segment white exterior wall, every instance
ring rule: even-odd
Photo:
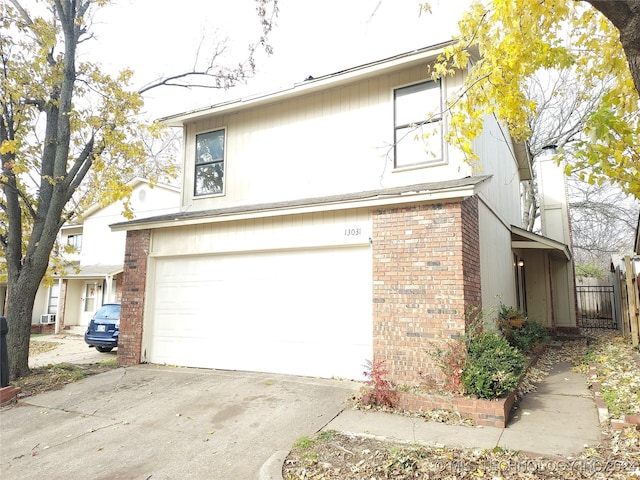
[[[281,249],[327,247],[338,245],[356,245],[369,243],[372,232],[371,216],[367,209],[350,210],[323,212],[239,221],[227,223],[211,223],[182,227],[154,230],[152,240],[150,256],[154,257],[213,253],[217,254],[252,251],[264,251]]]
[[[393,170],[393,88],[429,80],[426,64],[314,93],[222,116],[213,117],[185,126],[185,159],[182,210],[200,210],[315,197],[466,177],[472,172],[458,151],[444,146],[449,165]],[[193,197],[195,149],[195,135],[226,127],[225,195]],[[457,88],[463,79],[459,76],[444,80],[444,92]]]
[[[40,324],[40,316],[45,313],[47,313],[48,305],[48,298],[49,288],[44,288],[40,287],[36,293],[36,297],[34,303],[34,307],[32,311],[32,324]]]
[[[479,202],[479,220],[480,242],[482,304],[484,314],[489,314],[487,320],[497,317],[497,307],[502,303],[506,305],[516,305],[516,296],[513,263],[513,256],[511,252],[511,231],[485,203]]]
[[[509,134],[497,123],[493,117],[485,116],[485,123],[482,135],[474,143],[474,147],[481,160],[478,169],[478,175],[492,175],[490,182],[486,182],[479,187],[484,200],[506,225],[520,226],[522,222],[521,211],[520,186],[520,178],[517,165],[509,138]]]
[[[569,214],[568,209],[566,177],[564,171],[564,164],[558,165],[555,160],[553,155],[541,155],[536,158],[536,163],[538,171],[538,187],[540,199],[540,214],[542,235],[563,243],[567,245],[571,245],[571,236],[569,228]]]
[[[531,249],[520,253],[524,258],[525,264],[527,303],[527,311],[528,317],[548,327],[553,327],[553,311],[551,289],[551,279],[548,273],[550,270],[550,263],[548,255],[544,250]]]
[[[126,237],[126,232],[112,232],[109,225],[127,220],[122,216],[123,208],[122,203],[118,202],[107,206],[87,216],[84,221],[83,236],[83,243],[80,258],[81,265],[115,265],[123,262]],[[142,218],[154,215],[160,215],[178,211],[178,203],[179,195],[176,191],[160,187],[151,188],[148,184],[143,182],[135,186],[131,196],[131,204],[135,218]]]
[[[486,116],[482,135],[474,141],[474,147],[481,160],[478,166],[478,174],[491,175],[491,179],[479,186],[481,200],[479,210],[482,294],[483,311],[490,314],[489,319],[497,317],[497,309],[500,303],[510,306],[517,305],[510,225],[520,226],[521,221],[520,177],[508,134],[492,117]]]

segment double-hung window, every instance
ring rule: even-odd
[[[194,195],[198,196],[216,194],[222,194],[224,190],[225,137],[225,128],[214,131],[196,135],[195,181],[194,182]]]
[[[444,159],[443,154],[441,91],[440,82],[428,81],[417,84],[395,89],[394,94],[394,142],[395,168],[409,167],[426,164],[442,163]]]

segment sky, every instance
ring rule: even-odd
[[[236,87],[228,91],[192,90],[165,87],[151,91],[144,96],[147,113],[152,118],[158,118],[209,106],[220,102],[290,86],[311,75],[316,77],[449,40],[454,32],[460,15],[468,4],[468,0],[430,0],[433,13],[419,14],[420,0],[280,0],[280,14],[271,38],[274,53],[270,56],[258,55],[258,73],[246,86]],[[139,88],[160,76],[183,70],[193,65],[201,39],[229,38],[230,48],[229,61],[236,62],[243,58],[248,44],[261,34],[253,0],[117,0],[115,4],[100,11],[94,18],[95,41],[86,44],[93,61],[97,59],[107,70],[115,71],[125,68],[134,69],[133,88]]]

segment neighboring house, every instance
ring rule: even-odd
[[[419,382],[425,375],[441,375],[429,348],[463,334],[470,319],[480,311],[490,312],[499,302],[524,308],[547,327],[576,330],[576,318],[571,253],[566,241],[533,234],[521,229],[520,181],[531,178],[530,162],[523,147],[512,142],[507,131],[487,116],[484,134],[473,143],[481,161],[477,172],[466,163],[461,153],[442,141],[448,123],[441,113],[445,100],[463,85],[464,72],[438,82],[431,82],[427,67],[443,49],[442,44],[299,83],[289,89],[221,104],[164,119],[167,124],[184,129],[185,153],[180,213],[113,224],[114,232],[127,231],[119,362],[126,365],[142,362],[327,377],[361,378],[366,360],[384,361],[392,380],[403,383]],[[566,208],[546,202],[560,233],[568,230]]]
[[[125,232],[111,232],[109,225],[123,220],[123,202],[118,202],[102,207],[96,205],[83,214],[82,222],[64,225],[60,232],[60,244],[74,247],[75,252],[64,256],[69,265],[64,274],[54,277],[52,285],[48,287],[42,284],[37,294],[33,312],[32,324],[36,326],[41,325],[48,325],[47,329],[56,331],[73,326],[86,326],[94,312],[104,303],[120,301],[122,289],[122,276],[126,236]],[[135,219],[179,211],[179,188],[158,184],[152,187],[147,180],[137,178],[128,183],[132,187],[131,204]]]

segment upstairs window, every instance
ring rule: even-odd
[[[400,88],[394,90],[394,139],[395,167],[399,168],[425,164],[443,163],[442,112],[440,82],[428,81],[422,83]]]
[[[221,129],[210,132],[196,135],[195,181],[194,184],[194,195],[198,196],[216,194],[222,194],[224,191],[224,170],[225,148],[225,129]]]
[[[82,247],[82,234],[72,234],[74,235],[69,235],[67,238],[67,245],[71,247],[75,250],[80,251]]]

